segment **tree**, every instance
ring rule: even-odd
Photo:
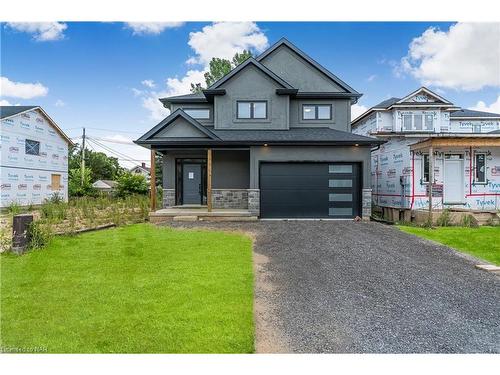
[[[245,50],[241,53],[236,53],[233,57],[231,61],[227,59],[219,58],[212,58],[209,64],[209,71],[204,74],[206,87],[208,87],[229,73],[233,69],[248,59],[248,58],[253,57],[252,53],[248,50]],[[197,93],[202,91],[203,87],[201,83],[197,83],[195,84],[191,84],[191,93]]]
[[[69,170],[68,187],[68,193],[70,197],[90,195],[94,195],[96,192],[92,185],[91,174],[92,176],[92,169],[86,168],[84,173],[83,184],[82,183],[82,179],[81,168],[79,167],[77,168],[73,168]]]
[[[139,194],[144,195],[148,193],[148,185],[145,177],[139,174],[133,174],[127,171],[121,175],[118,179],[117,184],[117,195],[121,197],[132,194]]]

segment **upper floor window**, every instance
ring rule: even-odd
[[[484,153],[475,153],[474,156],[474,182],[477,183],[483,183],[483,184],[487,183],[486,176],[486,154]]]
[[[328,104],[326,105],[313,105],[305,104],[302,108],[302,120],[332,120],[332,106]]]
[[[39,156],[40,154],[40,142],[32,140],[26,139],[25,142],[25,153],[29,155],[34,155]]]
[[[237,101],[237,119],[267,119],[267,101]]]
[[[433,120],[434,119],[432,114],[402,114],[402,127],[404,131],[433,131],[434,127]]]
[[[210,117],[210,110],[207,108],[191,108],[189,109],[183,109],[184,112],[190,116],[195,119],[209,119]]]

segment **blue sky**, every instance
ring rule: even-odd
[[[181,93],[188,89],[190,77],[200,77],[211,55],[231,54],[243,46],[258,52],[284,36],[353,87],[364,94],[356,108],[358,112],[391,96],[402,96],[425,84],[459,106],[495,110],[500,104],[500,84],[495,77],[495,63],[500,51],[490,51],[496,40],[480,37],[489,31],[458,25],[463,29],[452,31],[454,23],[321,23],[263,22],[239,24],[173,23],[165,25],[110,23],[77,23],[67,22],[42,26],[1,24],[1,48],[2,104],[41,105],[56,122],[72,137],[81,133],[78,127],[87,126],[89,135],[121,143],[106,143],[110,147],[138,160],[147,159],[147,152],[125,143],[136,138],[156,124],[165,113],[156,102],[157,96]],[[464,54],[462,43],[464,33],[470,34],[474,57]],[[40,84],[29,94],[21,89],[30,89],[17,84]],[[420,38],[416,44],[410,45],[415,38]],[[7,79],[10,89],[3,87]],[[190,58],[196,63],[187,63]]]

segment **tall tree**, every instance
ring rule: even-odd
[[[204,74],[206,88],[212,85],[212,84],[226,75],[233,69],[248,59],[248,58],[253,57],[252,53],[248,50],[244,50],[240,53],[236,53],[233,57],[231,61],[227,59],[219,58],[212,58],[209,64],[209,71]],[[196,93],[201,92],[204,88],[200,82],[195,84],[191,84],[191,93]]]
[[[104,179],[113,180],[123,173],[124,169],[120,166],[117,158],[108,156],[101,152],[97,152],[86,148],[85,153],[85,162],[86,168],[89,168],[92,172],[90,176],[91,181],[93,182],[100,179]],[[81,161],[81,149],[78,144],[69,149],[69,169],[79,169]]]

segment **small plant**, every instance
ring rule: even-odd
[[[57,192],[55,192],[45,201],[55,204],[59,204],[64,202],[64,196]]]
[[[471,227],[475,226],[475,224],[473,216],[471,215],[465,214],[467,215],[463,215],[461,221],[461,225],[465,227]]]
[[[22,209],[19,203],[12,201],[8,207],[8,212],[13,216],[14,216],[21,213]]]
[[[444,209],[441,214],[436,221],[437,225],[443,227],[450,226],[451,222],[451,215],[449,209]]]
[[[0,228],[0,252],[4,252],[10,250],[12,242],[12,238],[9,231],[5,228],[1,227],[3,228]]]
[[[432,221],[430,217],[429,217],[423,222],[422,227],[429,229],[430,229],[434,226],[433,225]]]
[[[44,225],[41,222],[35,221],[29,225],[27,233],[29,240],[29,249],[34,250],[40,249],[47,245],[51,238],[52,234],[48,226]]]

